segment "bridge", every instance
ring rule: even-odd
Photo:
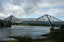
[[[60,25],[64,24],[64,22],[63,21],[52,16],[45,14],[47,15],[42,16],[38,18],[37,17],[37,21],[41,21],[46,23],[47,21],[49,23],[52,28],[53,23],[55,26],[55,24]]]
[[[64,22],[63,21],[52,16],[45,14],[47,15],[44,15],[38,18],[18,18],[12,15],[11,15],[8,17],[4,19],[4,21],[8,21],[20,23],[25,23],[30,24],[28,23],[35,24],[49,24],[52,28],[53,26],[52,27],[53,23],[55,25],[59,25],[59,26],[63,24],[64,24]],[[6,23],[5,22],[5,24],[6,24]]]

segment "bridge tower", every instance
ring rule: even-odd
[[[10,16],[4,19],[4,21],[8,21],[4,23],[6,23],[6,26],[10,26],[11,28],[12,22],[14,22],[20,20],[12,15],[10,15]]]
[[[10,22],[14,21],[16,21],[20,20],[12,15],[11,15],[3,20],[8,21],[12,21]]]
[[[54,29],[53,23],[58,23],[64,24],[64,22],[63,21],[56,18],[47,14],[45,15],[38,18],[37,17],[37,21],[48,22],[49,22],[49,24],[51,27],[51,29]],[[58,25],[59,24],[57,24],[57,25]]]

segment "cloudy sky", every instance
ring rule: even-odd
[[[4,17],[8,17],[9,15],[13,15],[19,18],[37,18],[43,15],[48,14],[55,17],[60,18],[58,19],[64,20],[64,0],[0,0],[0,18]],[[62,18],[63,19],[61,19],[61,18]]]

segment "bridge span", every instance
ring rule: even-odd
[[[9,21],[19,23],[30,24],[28,23],[33,24],[49,24],[50,26],[55,25],[63,25],[64,23],[64,21],[63,21],[52,16],[45,14],[47,15],[44,15],[38,18],[18,18],[12,15],[11,15],[3,20],[5,21]]]

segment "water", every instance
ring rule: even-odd
[[[50,32],[50,27],[46,26],[26,26],[16,25],[18,26],[14,25],[10,28],[0,28],[0,40],[2,37],[2,39],[6,37],[7,36],[26,36],[34,38],[32,39],[37,39],[37,38],[41,39],[43,37],[39,35],[45,34]]]

